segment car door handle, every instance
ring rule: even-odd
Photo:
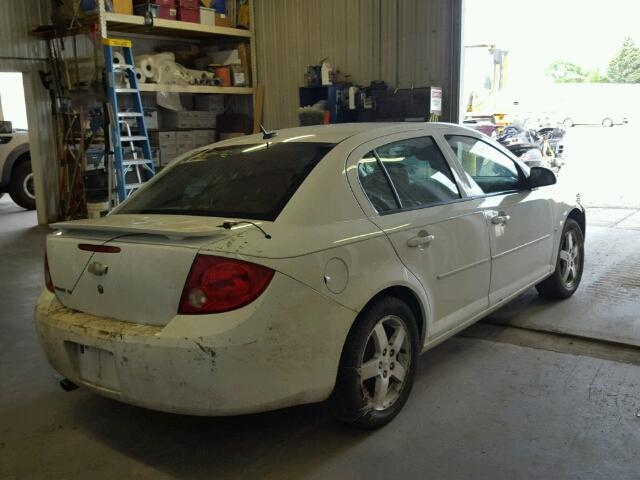
[[[506,215],[504,212],[500,212],[499,214],[491,218],[491,223],[495,225],[503,225],[507,223],[510,219],[510,215]]]
[[[407,240],[407,247],[417,247],[427,245],[435,239],[435,235],[431,235],[425,230],[418,231],[418,235]]]

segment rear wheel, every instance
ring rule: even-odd
[[[609,118],[605,118],[602,122],[602,126],[607,128],[615,126],[613,120]]]
[[[414,380],[418,351],[419,336],[413,312],[405,303],[394,297],[385,297],[368,307],[356,322],[349,334],[343,351],[333,398],[335,413],[344,422],[363,428],[373,429],[381,427],[393,419],[403,407],[409,395]]]
[[[552,276],[535,286],[540,295],[551,298],[564,299],[570,297],[577,289],[581,280],[584,264],[584,238],[583,233],[578,223],[572,219],[568,219],[565,224],[557,258],[556,268]]]
[[[9,188],[9,193],[14,202],[25,209],[32,210],[36,208],[33,175],[30,161],[24,161],[14,167]]]

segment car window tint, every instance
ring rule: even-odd
[[[520,171],[513,160],[483,141],[472,137],[460,136],[446,136],[447,139],[470,182],[486,194],[517,190],[522,189],[522,179]]]
[[[197,215],[274,221],[278,215],[311,171],[326,154],[333,148],[333,144],[305,142],[282,142],[271,144],[264,143],[238,145],[197,150],[178,161],[167,172],[152,179],[147,187],[129,199],[117,213]]]
[[[360,182],[365,193],[374,207],[379,212],[383,212],[399,208],[389,182],[381,166],[373,154],[373,152],[370,152],[358,162],[358,174]]]
[[[400,200],[402,209],[422,207],[453,200],[460,198],[460,194],[450,169],[444,157],[431,137],[422,137],[394,142],[375,149],[377,155],[387,171]]]

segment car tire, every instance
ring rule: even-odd
[[[584,264],[584,235],[580,226],[574,219],[567,219],[563,230],[557,257],[556,267],[552,275],[540,283],[536,285],[536,289],[541,296],[557,299],[565,299],[574,294],[580,283],[582,276]]]
[[[614,123],[612,119],[610,118],[605,118],[604,120],[603,118],[602,125],[604,127],[609,128],[614,126]]]
[[[403,407],[410,393],[414,380],[419,350],[419,335],[414,314],[405,302],[395,297],[390,296],[379,299],[363,310],[349,332],[342,354],[332,401],[334,413],[340,420],[350,425],[366,429],[374,429],[382,427],[393,419]]]
[[[20,206],[28,210],[34,210],[36,207],[34,190],[33,189],[33,178],[32,169],[30,161],[23,161],[14,167],[9,187],[9,193],[13,201]]]
[[[571,118],[567,118],[563,121],[563,125],[566,127],[574,127],[575,125],[575,124]]]

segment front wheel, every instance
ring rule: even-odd
[[[604,120],[603,118],[602,125],[604,127],[609,128],[614,126],[614,124],[613,120],[609,118],[605,118]]]
[[[574,219],[568,219],[565,224],[563,231],[557,258],[556,269],[552,275],[537,285],[536,288],[540,295],[551,298],[562,299],[570,297],[577,289],[580,283],[583,271],[584,263],[584,236],[580,226]]]
[[[381,427],[393,419],[403,407],[410,393],[414,379],[418,354],[419,337],[414,314],[404,302],[394,297],[384,297],[367,308],[358,319],[349,333],[344,347],[335,388],[332,400],[336,416],[346,423],[363,428],[372,429]]]
[[[9,193],[13,201],[20,206],[28,210],[33,210],[36,208],[34,183],[31,164],[28,160],[15,166],[11,178],[11,182],[9,186]]]
[[[574,127],[575,125],[574,121],[570,118],[566,118],[563,122],[563,125],[566,127]]]

